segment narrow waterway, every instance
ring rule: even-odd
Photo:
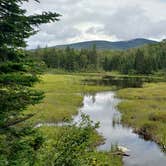
[[[120,123],[121,114],[120,113],[117,109],[117,104],[121,101],[115,97],[115,93],[113,92],[104,92],[102,93],[98,93],[95,95],[87,95],[84,97],[83,106],[80,110],[80,113],[74,119],[74,121],[79,121],[81,113],[84,113],[90,116],[91,119],[95,122],[100,122],[100,126],[98,130],[98,131],[105,139],[105,144],[99,146],[98,149],[104,151],[109,151],[111,147],[111,145],[116,144],[120,146],[122,146],[128,149],[127,153],[131,156],[127,157],[123,157],[124,164],[126,166],[166,166],[166,155],[161,151],[159,146],[154,142],[150,141],[146,141],[133,132],[132,128],[123,127]]]

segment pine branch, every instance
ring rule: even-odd
[[[26,116],[26,117],[18,119],[16,119],[13,121],[9,122],[6,124],[0,127],[0,130],[4,130],[9,128],[10,127],[14,126],[27,120],[33,117],[35,114],[30,114]]]

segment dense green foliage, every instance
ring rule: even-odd
[[[99,56],[97,53],[95,45],[92,47],[93,48],[88,50],[84,49],[80,51],[75,50],[68,47],[67,48],[63,50],[63,49],[48,48],[42,49],[38,49],[34,51],[30,52],[32,58],[41,61],[41,60],[44,61],[47,66],[47,67],[52,68],[63,69],[67,71],[84,71],[88,70],[93,71],[99,69],[98,63],[99,65]]]
[[[28,0],[0,0],[0,104],[0,165],[32,165],[35,159],[35,152],[39,147],[42,142],[42,138],[34,129],[29,126],[23,124],[23,122],[34,115],[30,114],[25,116],[23,112],[29,105],[33,105],[39,102],[43,97],[43,93],[39,91],[33,90],[31,87],[38,81],[37,72],[32,61],[26,59],[26,55],[23,49],[26,45],[26,39],[37,32],[34,28],[38,26],[43,23],[47,23],[51,21],[58,21],[59,14],[55,13],[47,12],[37,15],[33,15],[27,16],[26,11],[21,8],[21,4],[24,2],[28,2]]]
[[[157,44],[147,45],[141,48],[137,49],[133,49],[121,52],[116,52],[111,55],[110,55],[108,51],[106,58],[105,56],[104,64],[103,66],[106,71],[117,70],[125,74],[151,74],[154,72],[161,70],[165,70],[166,68],[166,44],[163,40],[163,42]]]
[[[158,71],[166,69],[166,44],[163,40],[163,42],[155,44],[147,45],[141,48],[137,48],[124,51],[96,51],[95,45],[90,49],[75,50],[68,47],[65,49],[48,48],[42,49],[38,49],[30,52],[30,56],[40,61],[44,61],[46,65],[50,68],[63,69],[67,71],[97,71],[101,70],[110,71],[118,71],[125,74],[151,74]]]
[[[72,165],[70,166],[90,165],[89,160],[90,159],[85,157],[85,155],[89,152],[93,150],[89,147],[91,147],[91,143],[90,139],[92,134],[94,131],[98,126],[98,124],[94,124],[93,126],[90,120],[87,116],[83,115],[82,116],[82,122],[76,126],[75,124],[71,126],[65,127],[64,128],[64,132],[63,137],[59,136],[59,141],[56,145],[55,143],[55,155],[54,153],[55,158],[54,161],[55,165]]]
[[[62,127],[55,126],[53,127],[49,127],[45,126],[39,129],[46,135],[44,136],[48,139],[46,140],[42,148],[40,149],[40,153],[38,153],[37,159],[35,164],[41,166],[76,166],[104,166],[102,165],[109,166],[122,166],[122,163],[121,156],[116,155],[117,151],[117,146],[113,147],[111,151],[109,152],[100,152],[96,150],[95,145],[96,144],[98,143],[96,139],[97,134],[96,129],[97,127],[98,129],[98,123],[93,123],[89,118],[89,117],[83,114],[82,117],[78,123],[73,124],[73,123],[66,125]]]

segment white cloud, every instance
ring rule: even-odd
[[[141,37],[147,38],[160,39],[166,37],[166,2],[163,0],[104,0],[39,0],[41,1],[40,5],[32,0],[30,3],[25,3],[23,7],[28,9],[28,14],[36,13],[40,13],[45,10],[48,11],[55,11],[63,15],[60,22],[47,24],[40,27],[41,31],[36,35],[30,38],[28,42],[30,48],[34,48],[38,45],[44,46],[47,45],[49,46],[58,44],[62,44],[71,42],[75,42],[87,40],[122,40]]]

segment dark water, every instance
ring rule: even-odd
[[[122,146],[130,150],[126,153],[130,155],[130,157],[125,157],[123,158],[124,164],[126,166],[166,166],[166,157],[164,153],[162,152],[157,144],[151,141],[146,141],[138,136],[137,134],[133,133],[133,131],[131,128],[123,127],[120,123],[121,114],[118,111],[116,105],[117,107],[118,102],[120,102],[115,96],[114,92],[105,92],[103,93],[99,93],[94,96],[88,95],[84,96],[83,106],[80,110],[80,114],[74,118],[74,121],[79,121],[81,112],[82,112],[89,115],[91,119],[95,122],[100,122],[100,127],[97,131],[102,134],[106,140],[105,139],[105,144],[102,145],[97,148],[100,150],[105,151],[109,151],[111,147],[112,144],[116,144],[120,146]]]
[[[143,83],[148,82],[157,82],[166,81],[162,78],[146,77],[140,77],[134,76],[136,77],[122,76],[104,76],[100,79],[87,79],[83,81],[84,84],[99,85],[107,85],[114,86],[118,88],[122,88],[133,87],[133,88],[138,87],[142,87]]]

